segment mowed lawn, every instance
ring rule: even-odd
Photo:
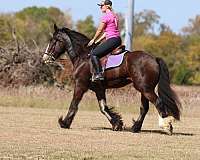
[[[141,133],[134,133],[130,132],[130,128],[132,125],[132,118],[137,118],[137,113],[123,112],[122,116],[126,125],[126,130],[119,132],[115,132],[111,130],[111,126],[103,115],[98,110],[88,111],[80,110],[74,120],[71,129],[60,129],[57,122],[59,116],[67,112],[63,109],[49,108],[11,107],[12,106],[0,107],[0,159],[53,159],[51,160],[60,159],[77,159],[88,160],[99,159],[106,160],[119,159],[126,160],[131,159],[144,160],[148,159],[163,160],[195,160],[200,159],[200,117],[199,92],[194,93],[198,96],[193,98],[193,94],[189,95],[191,98],[184,103],[183,114],[181,121],[174,124],[174,135],[170,136],[163,134],[162,130],[158,127],[158,116],[156,111],[150,111],[145,120]],[[186,93],[181,98],[186,98]]]

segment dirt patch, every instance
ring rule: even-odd
[[[0,159],[82,159],[86,160],[101,159],[117,159],[162,159],[166,160],[173,159],[195,159],[200,156],[199,146],[200,148],[200,118],[184,115],[181,122],[175,123],[174,136],[168,136],[162,133],[158,126],[157,114],[151,114],[147,115],[144,124],[142,133],[133,134],[128,130],[120,132],[114,132],[104,116],[100,112],[94,111],[79,111],[72,125],[72,129],[67,130],[63,129],[60,129],[57,123],[58,116],[66,112],[65,110],[47,109],[4,107],[0,107]],[[136,117],[137,116],[125,113],[122,115],[128,129],[132,124],[132,116]],[[196,110],[200,116],[198,109]]]

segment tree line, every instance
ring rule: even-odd
[[[72,16],[68,11],[64,12],[57,8],[53,7],[46,8],[44,7],[37,7],[28,7],[18,12],[14,13],[0,14],[0,80],[5,79],[9,72],[11,77],[20,65],[25,64],[30,64],[31,59],[38,62],[35,66],[35,71],[32,67],[32,78],[38,77],[38,80],[30,80],[30,74],[29,77],[29,83],[26,85],[41,83],[46,83],[46,81],[53,81],[54,78],[49,69],[40,63],[39,62],[41,55],[53,33],[53,24],[55,23],[61,27],[68,27],[84,34],[90,38],[94,36],[96,28],[92,15],[88,15],[85,19],[74,22]],[[188,25],[182,27],[181,33],[176,33],[166,24],[160,23],[160,17],[154,10],[144,10],[135,14],[134,25],[133,45],[134,50],[144,50],[156,56],[162,57],[166,62],[169,68],[172,82],[176,84],[183,85],[183,84],[190,85],[194,84],[199,85],[200,83],[200,37],[200,15],[197,15],[188,20]],[[124,15],[121,13],[116,13],[119,15],[120,23],[120,27],[122,38],[124,38]],[[20,67],[26,69],[28,75],[31,66],[27,65],[27,67]],[[9,83],[9,76],[3,84]],[[17,63],[15,63],[16,57],[21,58]],[[18,77],[22,76],[20,73]],[[52,78],[46,78],[51,76]]]

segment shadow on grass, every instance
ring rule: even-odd
[[[167,135],[164,131],[160,130],[143,130],[140,132],[145,133],[150,133],[163,134]],[[180,136],[194,136],[194,134],[192,133],[185,133],[175,132],[171,135]]]
[[[160,134],[169,135],[167,133],[161,130],[142,130],[139,132],[137,133],[149,133]],[[185,133],[175,132],[174,131],[173,136],[193,136],[196,134],[190,133]],[[93,127],[95,128],[91,128],[91,130],[108,130],[112,131],[112,128],[104,127]],[[130,127],[126,127],[123,131],[120,132],[132,132],[132,131]]]

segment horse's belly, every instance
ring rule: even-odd
[[[131,79],[127,78],[120,78],[118,79],[117,79],[109,81],[106,82],[106,88],[118,88],[123,87],[131,83],[133,81]]]

